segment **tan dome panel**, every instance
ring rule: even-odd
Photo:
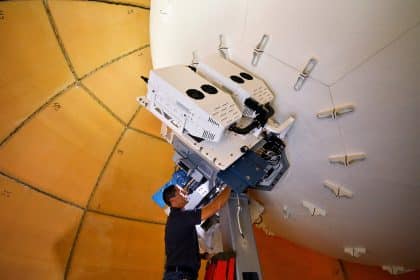
[[[146,94],[147,90],[145,82],[139,77],[144,76],[148,76],[149,72],[152,67],[151,62],[150,49],[147,47],[117,61],[101,69],[97,72],[83,80],[83,83],[112,111],[127,124],[139,106],[135,97]]]
[[[38,114],[0,148],[0,170],[18,178],[45,191],[83,206],[87,203],[90,194],[102,169],[105,162],[122,131],[123,126],[100,106],[81,88],[73,88],[56,99],[51,104]]]
[[[93,213],[87,213],[75,248],[69,273],[67,279],[161,279],[163,274],[164,260],[164,226],[146,223],[140,223]]]
[[[64,273],[68,255],[82,214],[82,210],[39,193],[0,175],[0,233],[1,239],[0,262],[0,279],[41,279],[60,279]]]
[[[121,141],[109,163],[101,180],[91,203],[90,208],[97,210],[128,217],[157,222],[165,222],[166,218],[162,210],[152,201],[151,196],[164,184],[168,181],[174,169],[174,164],[172,160],[173,152],[172,147],[165,142],[132,130],[128,130]]]
[[[0,6],[3,16],[0,25],[1,42],[0,49],[1,56],[0,67],[0,112],[0,142],[17,126],[44,103],[48,99],[74,80],[62,54],[41,1],[2,2]]]
[[[161,127],[161,121],[157,118],[154,115],[144,108],[141,108],[139,112],[134,119],[131,124],[131,127],[138,129],[152,135],[159,137],[161,137],[160,133]]]
[[[149,44],[149,10],[139,8],[95,2],[55,1],[49,2],[51,11],[57,25],[58,32],[77,74],[82,76],[90,72],[100,66],[118,57],[143,46]]]

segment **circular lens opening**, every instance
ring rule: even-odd
[[[201,86],[201,89],[205,92],[209,94],[215,94],[219,91],[213,86],[208,84],[205,84]]]
[[[231,80],[232,80],[237,83],[241,84],[245,82],[244,81],[241,77],[235,75],[231,75],[233,76],[230,76]]]
[[[188,89],[186,92],[188,96],[194,99],[199,100],[204,98],[204,94],[200,91],[195,89]]]
[[[243,72],[241,72],[240,75],[241,77],[247,80],[252,80],[253,78],[250,74]]]

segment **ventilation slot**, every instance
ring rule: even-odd
[[[215,120],[210,117],[209,116],[208,120],[210,123],[218,127],[219,127],[219,125]]]
[[[205,129],[202,135],[202,138],[210,140],[213,140],[215,136],[216,135],[206,130]]]
[[[155,105],[154,109],[156,112],[162,115],[162,112],[160,108],[156,106]]]

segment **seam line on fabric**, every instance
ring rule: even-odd
[[[72,244],[68,258],[66,263],[64,275],[64,279],[67,279],[71,267],[74,251],[76,247],[78,242],[81,229],[83,225],[87,210],[88,209],[92,199],[100,182],[105,171],[112,157],[115,152],[116,148],[120,142],[127,129],[127,127],[125,127],[114,145],[113,148],[108,156],[100,173],[99,174],[95,184],[92,190],[88,200],[82,216],[80,220],[76,234]]]
[[[90,212],[106,216],[117,218],[121,219],[126,220],[143,223],[159,225],[165,225],[165,223],[158,222],[147,220],[140,219],[131,217],[123,216],[122,216],[115,214],[105,212],[92,209],[88,209],[87,211]]]
[[[79,80],[82,80],[92,75],[98,71],[106,67],[107,66],[112,64],[130,55],[142,50],[149,48],[151,46],[148,44],[145,45],[140,47],[123,54],[112,59],[99,66],[81,77]]]
[[[420,21],[415,23],[414,25],[409,27],[404,31],[399,34],[394,38],[392,39],[382,47],[378,49],[369,55],[363,60],[359,63],[347,71],[333,82],[329,85],[332,87],[347,77],[347,76],[355,71],[367,63],[372,59],[381,53],[386,49],[401,39],[408,33],[414,29],[419,25],[420,25]]]
[[[13,136],[27,123],[36,115],[39,113],[54,101],[54,100],[65,92],[69,90],[77,84],[77,82],[74,82],[69,85],[68,85],[63,89],[54,95],[48,98],[46,102],[33,112],[25,119],[18,125],[15,127],[13,131],[0,142],[0,147],[4,144]]]
[[[59,34],[57,25],[55,21],[49,6],[48,0],[43,0],[43,5],[45,9],[48,19],[60,48],[62,53],[69,68],[73,75],[76,80],[79,80],[78,76],[72,63],[62,40]]]
[[[120,215],[105,212],[97,210],[92,209],[88,209],[79,205],[75,203],[64,199],[50,193],[42,190],[17,178],[6,173],[2,171],[0,171],[0,175],[1,175],[15,182],[24,187],[41,194],[46,196],[57,201],[77,208],[81,210],[86,210],[86,211],[113,217],[124,220],[128,220],[143,223],[156,224],[160,225],[164,225],[164,223],[157,222],[148,220],[139,219],[131,217]]]
[[[161,141],[165,143],[166,143],[168,142],[164,139],[152,134],[136,128],[132,127],[128,127],[128,129],[132,130],[143,135],[154,138],[155,139]]]
[[[117,5],[133,7],[142,9],[146,10],[150,10],[150,7],[149,7],[142,5],[135,4],[118,1],[99,0],[98,0],[88,0],[88,2],[96,2],[108,4]]]
[[[22,181],[21,180],[3,172],[4,171],[0,171],[0,173],[1,175],[22,185],[25,187],[42,194],[59,201],[61,202],[80,209],[83,210],[85,210],[85,208],[77,204],[59,197],[55,195],[48,192],[44,191],[39,188]]]
[[[84,89],[88,95],[98,103],[98,105],[108,112],[108,113],[120,123],[124,126],[126,126],[126,123],[111,110],[104,102],[100,99],[86,86],[81,82],[80,83],[80,87]]]

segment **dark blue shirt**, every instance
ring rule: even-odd
[[[171,208],[167,221],[165,229],[165,239],[166,261],[166,267],[182,266],[190,268],[198,272],[200,265],[199,248],[197,234],[195,227],[196,225],[201,223],[201,209],[186,210],[175,208]]]

